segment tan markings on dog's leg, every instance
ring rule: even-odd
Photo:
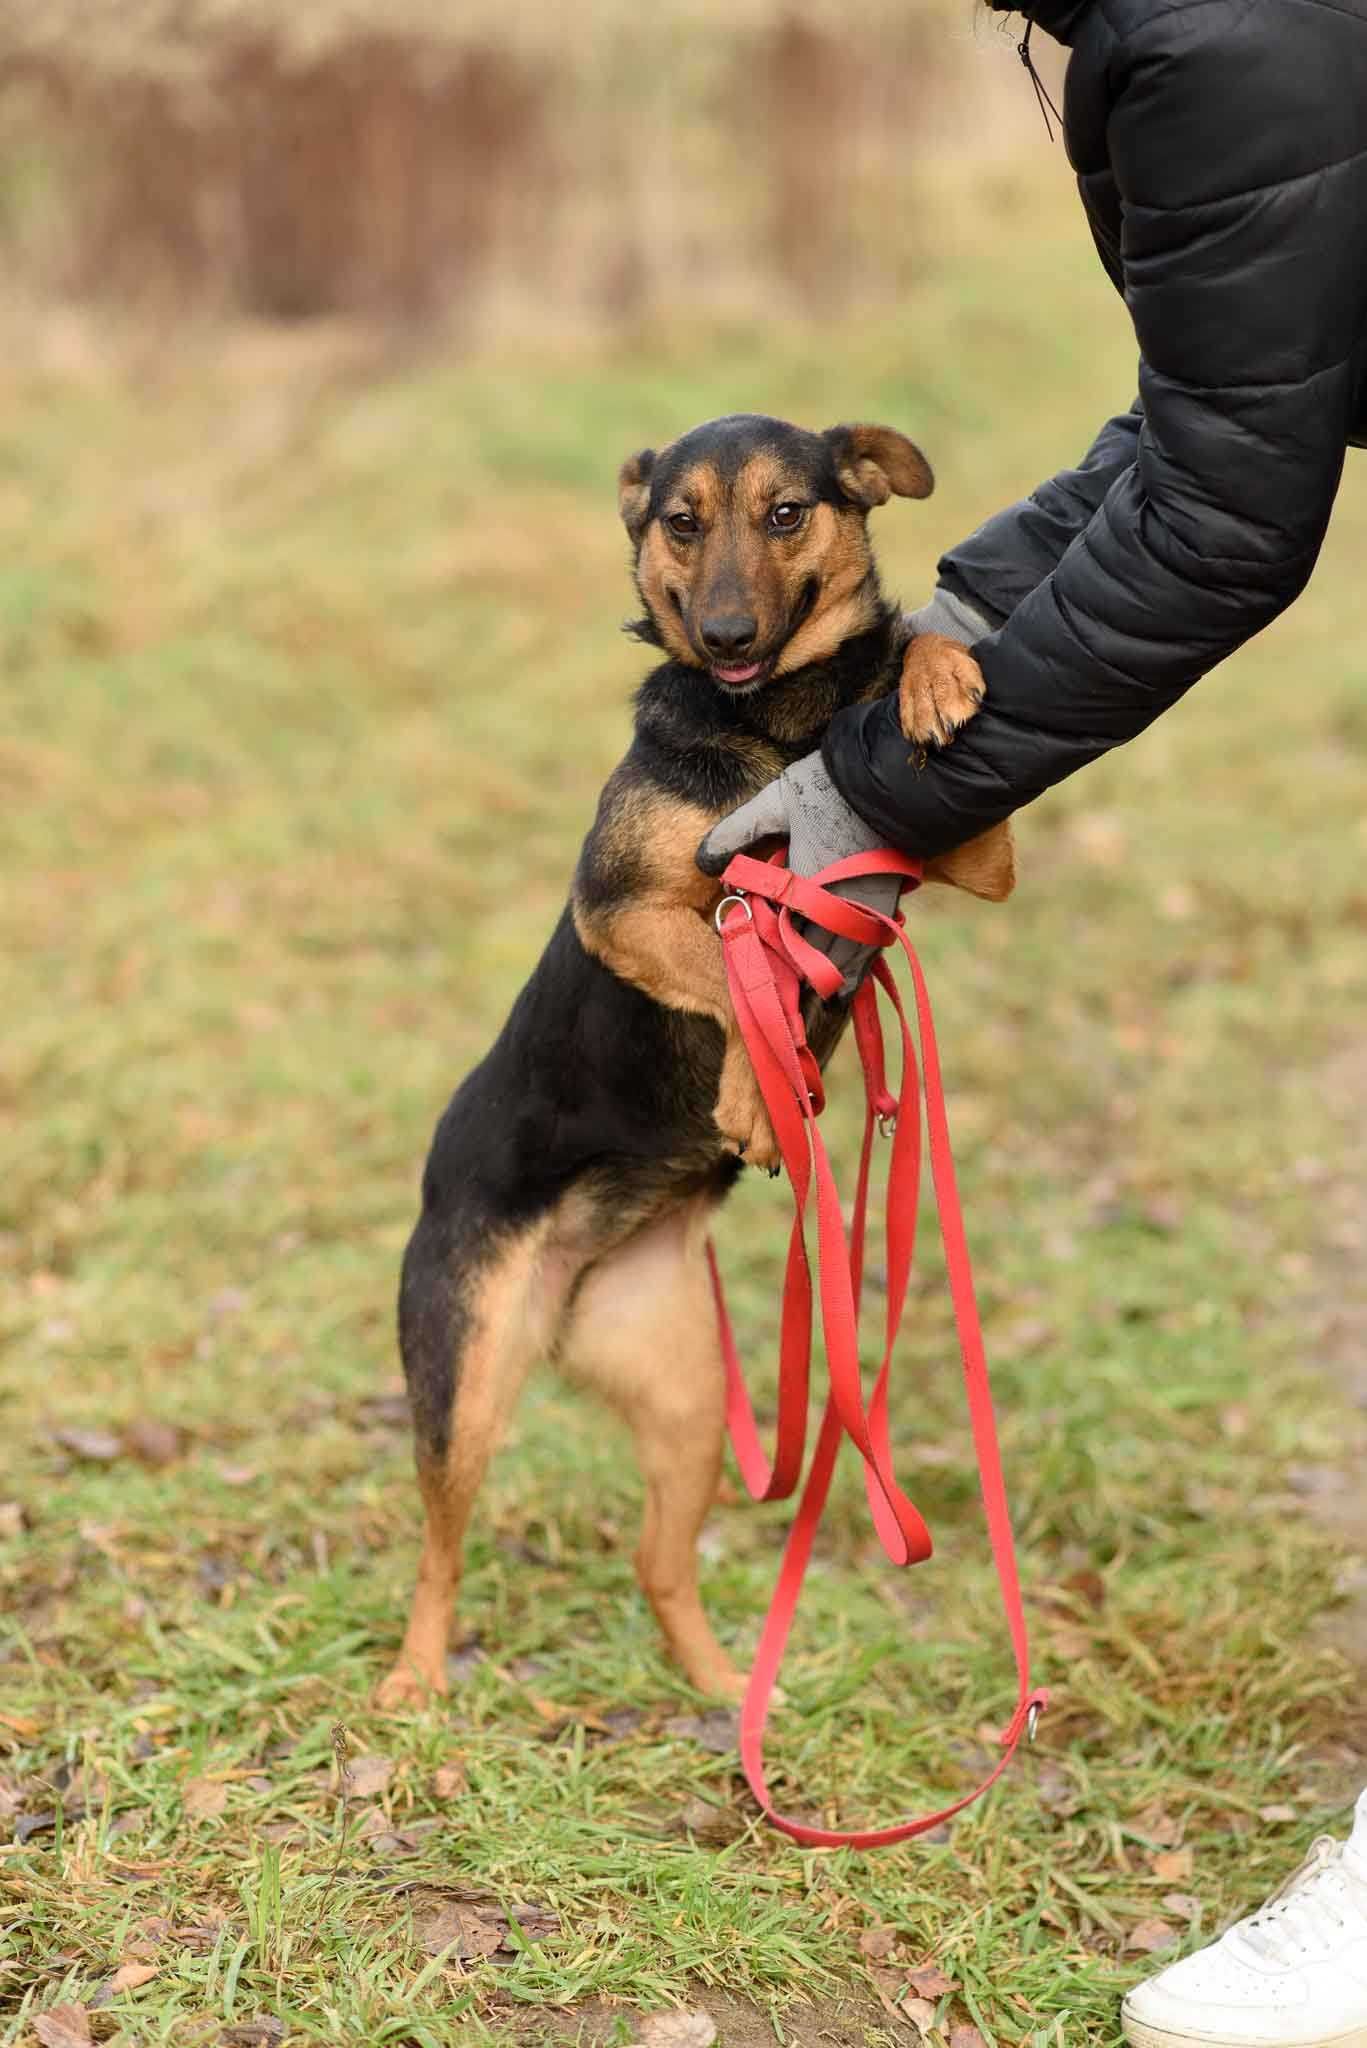
[[[419,1483],[425,1510],[424,1539],[410,1617],[396,1664],[376,1693],[376,1705],[386,1711],[417,1705],[447,1691],[445,1661],[469,1515],[491,1456],[510,1417],[530,1364],[549,1344],[557,1317],[568,1293],[571,1274],[557,1270],[548,1274],[545,1251],[550,1225],[546,1220],[505,1249],[482,1281],[469,1323],[470,1334],[455,1365],[455,1394],[447,1452],[443,1459],[419,1456]]]
[[[704,1692],[738,1700],[745,1680],[718,1644],[703,1608],[698,1586],[697,1541],[706,1516],[715,1499],[723,1452],[725,1385],[715,1311],[704,1254],[706,1222],[711,1204],[696,1201],[641,1231],[592,1271],[573,1308],[562,1353],[566,1368],[596,1389],[624,1416],[632,1430],[646,1494],[636,1573],[672,1650],[693,1685]]]
[[[576,909],[576,927],[584,945],[616,973],[666,1007],[713,1018],[727,1037],[715,1116],[724,1144],[755,1166],[769,1168],[779,1163],[777,1144],[731,1005],[720,941],[714,929],[693,911],[641,903],[600,918],[583,918]]]
[[[904,654],[899,689],[899,714],[903,734],[912,744],[946,746],[952,741],[956,732],[973,718],[983,702],[985,688],[981,670],[965,646],[945,636],[932,633],[913,637]]]
[[[926,864],[925,879],[959,888],[988,901],[1004,901],[1014,890],[1016,879],[1014,836],[1009,819],[946,854],[934,858]]]
[[[728,1031],[714,1117],[727,1149],[743,1159],[747,1164],[767,1171],[779,1167],[782,1157],[760,1085],[738,1026]]]
[[[597,917],[575,914],[576,927],[583,946],[619,976],[667,1008],[710,1017],[726,1029],[731,1011],[721,944],[716,931],[693,910],[639,902]]]

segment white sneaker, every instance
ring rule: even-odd
[[[1209,1948],[1174,1965],[1130,1994],[1123,2006],[1124,2033],[1132,2048],[1367,2048],[1367,1794],[1358,1801],[1354,1831],[1345,1845],[1325,1837],[1316,1843],[1304,1865],[1260,1912],[1235,1926]]]

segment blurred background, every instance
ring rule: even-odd
[[[890,591],[923,602],[941,549],[1075,457],[1134,390],[1134,345],[1006,27],[968,0],[461,0],[0,0],[0,1837],[0,2043],[23,2042],[40,2005],[104,2002],[130,2042],[417,2042],[537,2040],[627,2040],[620,2014],[685,2000],[723,2015],[732,2041],[917,2041],[906,1972],[934,1958],[960,2043],[1114,2046],[1118,1989],[1273,1885],[1367,1775],[1364,1443],[1367,1019],[1367,493],[1352,463],[1322,569],[1297,609],[1137,743],[1020,819],[1021,888],[1009,908],[918,898],[913,919],[935,996],[1041,1672],[1056,1700],[1034,1758],[945,1840],[887,1859],[801,1858],[750,1828],[730,1741],[665,1666],[630,1570],[639,1492],[620,1435],[559,1382],[536,1381],[479,1503],[446,1712],[386,1724],[366,1704],[397,1643],[416,1561],[417,1507],[392,1329],[395,1279],[435,1115],[499,1026],[555,919],[642,670],[614,481],[622,457],[725,410],[892,422],[927,449],[937,495],[878,512],[872,529]],[[917,1806],[975,1775],[1010,1693],[930,1218],[898,1359],[897,1438],[939,1554],[908,1590],[877,1568],[857,1478],[838,1487],[785,1682],[775,1766],[786,1803],[848,1820]],[[739,1657],[754,1644],[785,1516],[724,1494],[704,1536],[707,1598]],[[786,1226],[782,1188],[738,1189],[724,1235],[738,1324],[764,1399]],[[453,1961],[414,1904],[453,1878],[478,1902],[536,1901],[556,1931]],[[332,1729],[373,1759],[339,1854]],[[835,1087],[830,1129],[847,1168],[855,1135],[850,1089]]]
[[[146,314],[298,321],[345,315],[484,338],[525,331],[527,323],[608,334],[649,317],[783,317],[852,292],[865,310],[897,301],[929,260],[919,177],[932,156],[1000,164],[1037,136],[1038,115],[1003,28],[968,0],[873,0],[853,11],[828,0],[693,0],[656,10],[605,0],[574,8],[492,0],[312,0],[288,10],[269,0],[60,0],[32,9],[10,3],[2,26],[5,264],[12,284]]]

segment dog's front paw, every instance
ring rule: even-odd
[[[916,746],[947,746],[957,731],[977,713],[986,691],[981,670],[965,646],[940,634],[917,635],[909,644],[904,656],[899,691],[900,720],[904,736]]]
[[[407,1655],[401,1655],[399,1661],[375,1690],[374,1706],[380,1713],[402,1713],[425,1709],[445,1696],[448,1690],[444,1664],[428,1662],[421,1668]]]
[[[734,1041],[728,1048],[724,1062],[714,1117],[728,1151],[742,1158],[747,1164],[773,1171],[781,1164],[781,1157],[761,1091],[743,1044]]]

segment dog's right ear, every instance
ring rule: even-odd
[[[865,423],[830,427],[822,436],[833,456],[840,486],[847,499],[866,511],[886,503],[892,494],[919,500],[929,496],[935,487],[932,469],[919,448],[897,429]]]
[[[627,459],[621,466],[618,479],[618,499],[619,511],[633,544],[639,543],[645,527],[650,498],[650,483],[655,463],[655,452],[651,449],[643,449]]]

